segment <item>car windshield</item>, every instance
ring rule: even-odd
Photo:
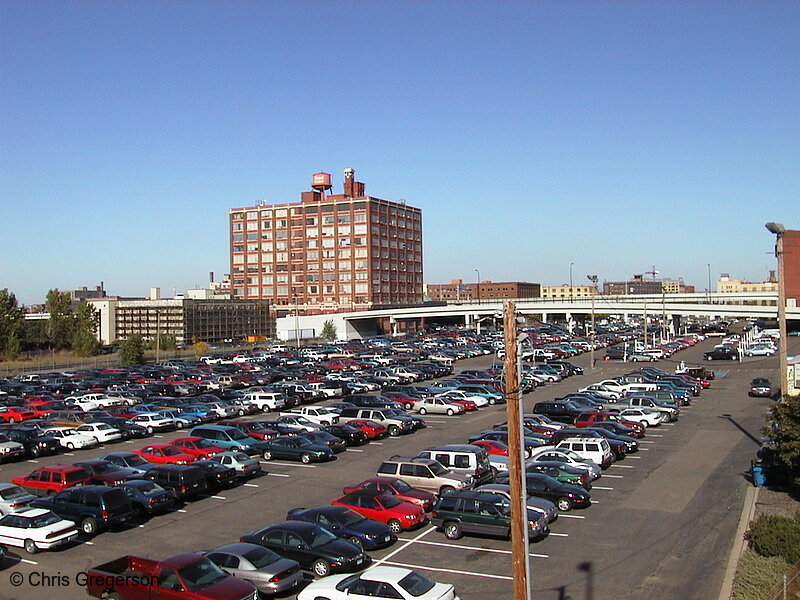
[[[116,470],[116,468],[111,465],[107,463],[102,463],[98,462],[92,464],[92,469],[95,473],[99,474],[106,473],[110,471]]]
[[[7,489],[0,490],[0,497],[4,500],[13,500],[24,497],[29,495],[23,488],[15,486]]]
[[[403,493],[412,490],[412,486],[405,482],[401,480],[396,480],[398,481],[394,481],[392,485],[396,492]]]
[[[402,501],[398,499],[394,496],[390,494],[385,494],[380,497],[380,501],[384,508],[392,508],[399,505]]]
[[[256,569],[260,569],[274,563],[282,558],[277,554],[268,549],[261,547],[256,547],[242,554],[242,557],[251,563]]]
[[[429,466],[434,475],[439,476],[444,475],[449,473],[449,470],[439,463],[435,462]]]
[[[233,429],[227,432],[231,440],[241,440],[248,439],[248,436],[239,429]]]
[[[433,581],[413,571],[400,580],[399,583],[400,587],[410,594],[415,597],[421,596],[431,590],[435,585]]]
[[[154,496],[165,490],[157,484],[153,482],[142,482],[136,486],[139,491],[146,496]]]
[[[344,526],[352,526],[361,522],[365,520],[365,517],[354,511],[350,509],[345,509],[341,514],[340,522]]]
[[[131,455],[125,459],[128,465],[135,467],[151,464],[143,458],[137,455]]]
[[[30,527],[35,528],[45,527],[60,522],[62,519],[53,513],[49,511],[48,512],[30,519]]]
[[[162,451],[164,455],[168,456],[172,456],[177,455],[182,453],[182,451],[175,447],[169,446],[170,447],[163,448]],[[157,453],[157,450],[153,451]]]
[[[306,535],[307,541],[310,540],[309,545],[313,548],[319,547],[330,543],[338,539],[335,535],[320,527],[316,527]]]
[[[209,587],[229,576],[207,558],[203,558],[178,570],[181,578],[190,591],[199,591]]]

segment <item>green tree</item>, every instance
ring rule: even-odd
[[[0,291],[0,358],[4,360],[11,360],[17,357],[21,351],[22,339],[23,310],[18,304],[17,300],[13,292],[4,289]]]
[[[122,363],[125,365],[133,365],[142,364],[144,361],[144,343],[141,336],[138,334],[133,334],[123,341],[120,345],[120,352]]]
[[[338,336],[336,326],[333,320],[326,320],[323,324],[323,326],[320,334],[320,338],[324,341],[328,342],[332,342],[336,340]]]
[[[71,304],[70,297],[68,292],[61,292],[57,289],[52,289],[47,293],[46,300],[46,309],[50,316],[48,324],[48,337],[51,348],[57,349],[61,349],[70,347],[75,330],[75,320]]]
[[[148,347],[154,349],[157,347],[162,351],[167,351],[169,352],[177,350],[177,343],[174,335],[164,334],[160,334],[157,341],[155,338],[148,344]]]
[[[71,342],[71,346],[73,351],[80,356],[91,356],[96,355],[99,349],[99,342],[95,336],[98,326],[98,316],[97,312],[92,305],[82,300],[75,312],[73,325],[74,331]]]
[[[199,357],[207,355],[209,351],[209,346],[206,342],[200,341],[196,341],[193,346],[194,346],[195,356]]]
[[[764,434],[770,438],[781,473],[789,482],[793,482],[796,487],[800,487],[800,398],[785,396],[781,402],[773,404],[770,412],[771,416],[771,424],[764,428]]]

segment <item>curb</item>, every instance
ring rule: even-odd
[[[734,577],[738,563],[748,544],[745,535],[750,522],[753,518],[758,498],[760,488],[749,485],[747,488],[741,514],[733,542],[728,562],[719,596],[719,600],[730,600],[733,593],[733,587]]]

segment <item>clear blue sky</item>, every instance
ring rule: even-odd
[[[14,2],[0,2],[0,288],[8,287],[26,304],[42,302],[47,289],[99,284],[119,295],[145,295],[151,285],[181,292],[228,271],[227,209],[261,201],[296,201],[315,171],[331,172],[340,192],[343,168],[353,167],[370,194],[423,208],[425,282],[483,279],[567,283],[572,261],[576,284],[590,273],[611,281],[655,268],[705,289],[709,262],[713,273],[760,280],[774,264],[773,237],[762,225],[772,220],[800,229],[800,2],[311,2]]]

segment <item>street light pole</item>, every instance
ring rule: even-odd
[[[591,299],[591,324],[590,347],[590,367],[594,370],[595,364],[595,298],[596,286],[598,279],[597,275],[587,275],[587,278],[592,282]]]
[[[481,281],[480,272],[476,267],[475,271],[477,275],[477,279],[476,292],[477,299],[479,302],[481,298],[480,291],[480,285]]]
[[[299,352],[300,344],[299,318],[299,305],[298,296],[295,294],[293,294],[294,298],[295,308],[295,327],[296,347]]]
[[[707,264],[708,272],[708,302],[711,303],[712,286],[711,279],[711,268],[710,263]]]
[[[782,400],[789,392],[787,365],[788,351],[788,345],[786,321],[786,300],[784,258],[783,244],[784,240],[785,227],[779,223],[770,222],[764,225],[770,232],[776,235],[775,255],[777,259],[778,275],[778,312],[779,338],[779,360],[781,395]]]
[[[570,284],[570,302],[574,301],[573,300],[573,270],[574,262],[570,262],[570,276],[569,280]]]

